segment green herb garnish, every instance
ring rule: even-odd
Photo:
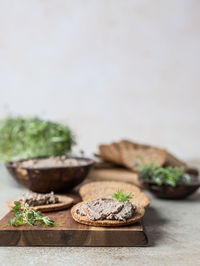
[[[142,166],[139,171],[139,177],[144,180],[151,181],[152,181],[159,185],[166,184],[170,185],[174,187],[180,184],[186,184],[190,183],[190,176],[184,172],[181,168],[168,166],[169,167],[161,167],[154,164],[149,164],[151,165],[142,165]]]
[[[41,212],[30,209],[28,204],[26,202],[25,205],[22,209],[21,203],[19,201],[15,201],[14,204],[13,210],[13,214],[14,218],[10,219],[9,224],[13,226],[26,225],[26,224],[35,226],[33,225],[43,224],[47,226],[54,226],[55,224],[55,222],[53,220],[46,216],[42,216],[42,214]]]
[[[73,134],[71,130],[68,126],[53,122],[44,120],[37,118],[8,117],[0,122],[0,161],[15,161],[24,159],[41,157],[65,155],[70,151],[73,144],[75,144],[74,138]]]
[[[121,202],[125,202],[131,199],[133,195],[131,194],[127,194],[123,192],[125,191],[121,190],[118,190],[117,192],[113,194],[113,198]]]

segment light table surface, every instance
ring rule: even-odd
[[[185,200],[174,201],[170,200],[159,200],[150,195],[152,201],[151,206],[147,211],[144,218],[144,222],[150,243],[149,247],[129,247],[105,248],[101,247],[96,248],[88,247],[0,247],[0,266],[43,265],[55,266],[60,265],[114,265],[160,265],[164,266],[175,265],[200,265],[200,189],[198,192]],[[26,190],[14,183],[2,165],[0,168],[0,217],[4,216],[7,211],[6,201],[17,197],[18,195]]]

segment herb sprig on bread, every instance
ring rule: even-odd
[[[113,194],[113,198],[119,201],[124,203],[125,202],[131,199],[133,195],[131,194],[127,194],[121,189],[119,190],[115,193]]]

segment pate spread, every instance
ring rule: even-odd
[[[136,208],[130,201],[122,202],[107,198],[100,198],[81,205],[82,206],[78,206],[77,213],[83,216],[87,216],[88,219],[93,220],[116,220],[125,221],[130,218],[132,217],[135,212]]]
[[[35,159],[31,159],[23,161],[18,162],[14,162],[13,165],[17,167],[29,168],[33,169],[40,168],[50,168],[55,167],[53,168],[66,167],[72,167],[83,166],[88,164],[88,161],[86,160],[78,160],[74,158],[68,158],[65,156],[58,156],[56,157],[52,157]]]
[[[22,195],[20,199],[19,200],[24,204],[26,203],[30,205],[28,206],[36,206],[52,204],[58,203],[59,201],[58,197],[54,194],[54,192],[49,193],[45,194],[41,194],[32,192],[28,192],[28,193]]]

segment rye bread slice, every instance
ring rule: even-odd
[[[142,208],[147,208],[150,204],[150,199],[145,193],[141,192],[134,192],[124,191],[127,193],[131,193],[133,195],[131,200],[130,198],[130,200],[134,205],[144,207]],[[89,201],[100,198],[112,198],[112,195],[117,191],[115,190],[106,190],[108,191],[102,190],[100,190],[95,193],[84,195],[82,198],[83,201]]]
[[[100,145],[99,146],[99,151],[100,155],[105,161],[112,162],[112,155],[108,147],[108,145],[102,145],[104,144]]]
[[[134,147],[132,148],[136,149],[140,148],[144,149],[152,147],[152,146],[145,144],[138,143],[128,140],[122,140],[118,143],[124,143],[127,147],[128,148]]]
[[[167,152],[167,158],[165,164],[167,166],[180,167],[184,169],[187,167],[186,163],[182,161],[173,155],[171,153]]]
[[[119,145],[124,145],[127,149],[131,149],[131,145],[134,149],[145,149],[145,150],[150,148],[158,150],[163,150],[162,148],[156,147],[150,145],[138,143],[127,140],[121,140],[119,143]],[[166,160],[164,164],[167,166],[181,167],[181,168],[185,169],[187,167],[186,163],[175,156],[171,153],[167,151],[166,151],[167,153]]]
[[[156,159],[154,159],[155,163],[164,160],[166,160],[167,156],[167,154],[166,150],[156,147],[151,146],[146,144],[142,144],[134,142],[127,140],[121,140],[118,145],[119,147],[121,158],[122,165],[132,170],[137,172],[140,166],[144,163],[149,163],[153,162],[152,161],[151,157],[156,157]],[[138,168],[132,165],[131,158],[131,154],[136,154],[137,159],[135,163],[139,165],[138,166]],[[143,158],[147,159],[147,162],[145,162]],[[165,161],[161,163],[163,164]],[[138,163],[140,160],[139,164]]]
[[[109,167],[96,168],[96,167],[92,169],[87,177],[89,179],[93,181],[114,181],[130,183],[130,184],[135,185],[140,187],[141,185],[141,184],[138,177],[138,173],[135,173],[127,169],[123,168],[112,167],[108,168]]]
[[[126,148],[130,150],[131,148],[131,147],[135,149],[144,149],[144,150],[152,148],[150,149],[153,149],[163,151],[163,149],[158,147],[155,147],[150,145],[138,143],[127,140],[121,140],[119,143],[119,145],[125,146]],[[169,152],[167,151],[166,160],[163,164],[167,166],[180,167],[184,169],[187,167],[186,163],[181,160]]]
[[[140,149],[138,150],[143,150],[143,149],[145,150],[150,147],[146,145],[145,145],[132,142],[128,140],[120,140],[122,141],[118,142],[118,147],[120,155],[120,159],[121,165],[122,165],[126,167],[126,162],[124,162],[124,153],[133,151]]]
[[[118,148],[118,143],[114,142],[113,143],[104,145],[105,144],[99,145],[99,154],[100,158],[101,158],[105,161],[115,163],[113,164],[121,165],[120,154],[120,152]]]
[[[111,162],[120,165],[124,165],[121,154],[121,150],[127,150],[132,149],[145,148],[149,147],[149,146],[132,142],[128,140],[122,140],[118,142],[114,142],[110,144],[105,144],[99,145],[99,156],[105,161]]]
[[[100,156],[104,161],[111,162],[115,164],[123,166],[133,171],[133,172],[137,172],[143,163],[146,164],[154,163],[160,166],[167,166],[180,167],[186,169],[187,165],[182,161],[164,149],[145,144],[138,143],[127,140],[120,140],[122,141],[112,143],[107,145],[100,145],[99,148],[100,152]]]
[[[59,197],[59,202],[54,204],[43,205],[37,206],[32,207],[30,206],[31,209],[43,212],[50,212],[62,210],[71,207],[74,202],[74,201],[73,197],[66,196],[62,195],[55,195]],[[7,205],[9,209],[12,209],[14,205],[14,201],[16,200],[11,200],[7,202]]]
[[[143,216],[144,216],[145,210],[144,208],[140,206],[136,206],[136,212],[133,216],[133,217],[129,219],[125,222],[124,221],[110,220],[102,220],[94,221],[89,219],[85,216],[83,216],[77,213],[77,208],[86,202],[82,202],[77,204],[72,207],[71,212],[73,219],[79,223],[93,226],[108,227],[124,226],[136,223],[136,222],[140,221]]]
[[[136,172],[138,172],[142,164],[149,164],[153,163],[157,165],[161,166],[166,162],[167,154],[166,150],[159,149],[153,148],[144,148],[146,149],[141,148],[135,149],[133,147],[132,151],[131,149],[127,150],[121,150],[121,153],[123,165],[132,170]]]
[[[122,140],[118,143],[119,149],[121,148],[124,149],[128,150],[126,149],[129,149],[136,148],[134,143],[128,140]]]
[[[124,182],[110,181],[98,181],[96,182],[92,182],[85,184],[80,187],[79,193],[82,198],[87,196],[94,195],[100,191],[104,191],[106,193],[113,193],[117,191],[118,190],[122,189],[126,192],[132,193],[136,191],[140,191],[142,190],[138,187],[134,185],[129,184]]]
[[[120,152],[118,148],[118,146],[116,142],[114,142],[109,145],[110,150],[112,153],[112,158],[115,163],[119,165],[121,164],[120,156]]]

